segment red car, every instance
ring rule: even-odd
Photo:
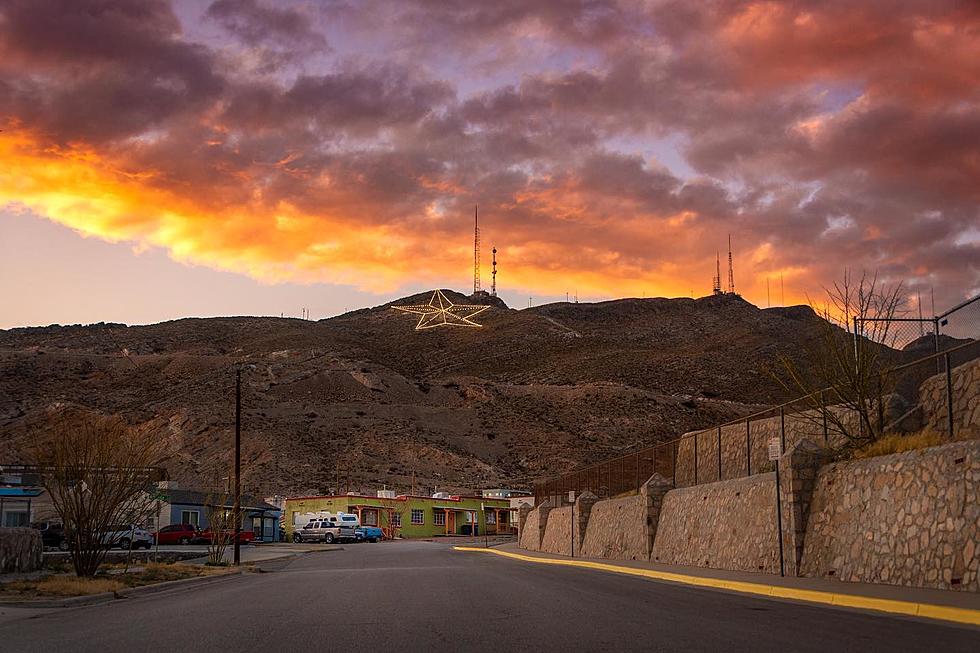
[[[191,524],[173,524],[162,528],[157,532],[153,534],[154,540],[163,545],[170,544],[178,544],[185,545],[200,542],[202,535],[201,531],[195,526]]]
[[[250,530],[242,530],[239,534],[239,544],[248,544],[254,541],[255,537],[255,533]],[[199,533],[200,540],[206,543],[212,543],[213,535],[210,529],[208,529]],[[234,532],[229,530],[225,532],[225,536],[228,543],[234,543]]]

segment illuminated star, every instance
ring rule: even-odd
[[[446,326],[479,327],[483,326],[471,320],[472,318],[490,307],[486,305],[455,305],[447,298],[436,288],[428,304],[399,306],[390,307],[400,311],[421,315],[419,321],[415,328],[417,330]]]

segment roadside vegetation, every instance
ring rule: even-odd
[[[42,431],[45,435],[36,439],[33,448],[35,461],[42,471],[41,482],[63,524],[75,573],[80,577],[94,577],[105,559],[107,551],[116,543],[110,536],[122,526],[142,523],[155,507],[154,473],[163,465],[166,451],[163,440],[145,431],[131,427],[119,416],[105,416],[78,410],[67,410],[56,417],[52,428]]]
[[[58,573],[35,579],[14,581],[0,584],[0,600],[17,600],[82,596],[118,591],[127,588],[136,587],[189,578],[223,574],[227,571],[201,565],[149,563],[127,569],[125,564],[114,564],[104,565],[96,576],[77,576],[73,573]]]

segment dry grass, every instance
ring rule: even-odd
[[[116,579],[98,578],[88,578],[64,575],[54,575],[35,581],[19,581],[6,584],[0,588],[0,595],[19,595],[27,597],[64,597],[90,595],[116,591],[125,588],[124,584]]]
[[[910,434],[892,434],[884,437],[852,453],[852,458],[858,459],[905,452],[944,444],[950,442],[948,438],[939,433],[929,430],[924,430],[919,432]]]
[[[36,580],[16,581],[0,585],[0,598],[17,599],[82,596],[116,591],[129,587],[135,587],[194,577],[216,575],[228,572],[223,569],[215,569],[197,565],[186,565],[155,563],[140,564],[133,572],[90,578],[78,577],[72,574],[56,574]],[[125,567],[121,563],[103,566],[102,571],[120,571]]]

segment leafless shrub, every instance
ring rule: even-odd
[[[142,523],[153,510],[155,498],[154,481],[158,480],[159,468],[165,460],[166,450],[163,442],[145,430],[130,427],[118,416],[106,416],[78,411],[70,411],[55,418],[52,427],[36,437],[33,447],[34,460],[41,468],[42,483],[63,523],[66,535],[69,539],[72,564],[78,576],[94,576],[113,543],[106,535],[116,525]]]
[[[847,449],[859,448],[880,438],[885,426],[882,418],[885,399],[894,389],[895,377],[886,373],[884,353],[895,344],[894,319],[902,315],[906,300],[902,284],[889,285],[880,282],[877,275],[864,273],[857,281],[846,270],[841,280],[826,290],[827,300],[821,308],[811,305],[824,319],[819,336],[804,358],[805,367],[786,356],[780,356],[781,373],[776,377],[788,392],[802,396],[799,402],[804,410],[799,414],[806,418],[827,423],[829,431],[842,436]]]

